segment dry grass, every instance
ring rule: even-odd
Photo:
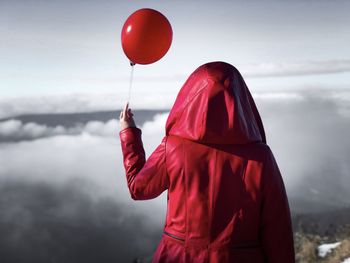
[[[335,249],[333,251],[325,260],[326,261],[320,261],[323,263],[339,263],[343,261],[345,259],[350,257],[350,239],[348,239],[341,241],[341,244]]]
[[[296,262],[299,263],[303,263],[316,262],[317,258],[317,242],[319,238],[314,236],[299,233],[295,234],[295,240],[296,258]]]
[[[324,258],[318,257],[317,247],[322,244],[336,242],[336,240],[328,240],[327,238],[323,238],[317,235],[312,235],[297,233],[295,235],[296,263],[341,263],[345,259],[350,257],[350,239],[349,235],[346,239],[340,240],[341,244],[331,252]]]

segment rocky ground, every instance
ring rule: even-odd
[[[323,263],[337,263],[350,262],[350,209],[343,209],[343,210],[313,214],[305,214],[293,215],[293,219],[294,237],[296,253],[296,263],[308,263],[312,262]],[[326,255],[322,255],[320,246],[326,244],[331,244],[330,247],[335,246],[335,249],[328,249]]]

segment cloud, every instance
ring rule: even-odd
[[[350,169],[350,158],[348,152],[350,145],[347,134],[350,129],[350,109],[349,96],[349,92],[341,94],[345,100],[341,101],[333,92],[321,92],[313,91],[303,95],[303,100],[291,100],[287,103],[283,100],[277,100],[268,102],[257,100],[267,134],[267,140],[275,155],[283,175],[292,202],[292,206],[295,211],[310,211],[341,206],[349,206],[350,195],[347,187],[350,183],[349,173]]]
[[[271,102],[276,101],[286,101],[284,102],[293,101],[301,101],[305,99],[302,93],[298,92],[262,92],[258,93],[253,93],[252,96],[257,100],[262,100]]]
[[[86,134],[105,137],[114,137],[120,129],[118,120],[114,118],[106,122],[100,121],[90,121],[85,124],[76,124],[72,127],[65,127],[62,125],[51,127],[44,124],[40,124],[33,122],[29,122],[25,123],[17,119],[11,119],[0,122],[0,142],[27,140],[33,140],[39,138],[63,135],[73,135]],[[168,113],[159,114],[154,115],[154,120],[150,121],[144,123],[143,128],[144,132],[149,133],[159,133],[163,127],[164,128]]]
[[[242,65],[239,68],[243,75],[247,77],[277,77],[290,76],[311,75],[328,74],[337,73],[350,72],[350,60],[327,60],[323,61],[312,61],[281,63],[268,63],[250,64]]]
[[[63,127],[63,133],[54,133],[56,128],[34,123],[28,126],[24,123],[13,120],[0,125],[1,136],[15,133],[33,135],[34,140],[0,143],[0,230],[1,258],[22,262],[55,261],[71,262],[82,261],[92,262],[101,261],[119,261],[128,262],[137,256],[150,258],[160,238],[166,211],[166,192],[156,199],[143,202],[136,202],[131,199],[127,187],[118,135],[117,123],[112,120],[104,122],[96,121],[86,123],[73,132],[69,127]],[[255,99],[263,120],[267,135],[267,140],[276,158],[284,179],[293,212],[308,211],[320,211],[349,205],[350,195],[348,191],[350,164],[348,132],[350,128],[350,115],[346,113],[350,106],[349,92],[314,91],[307,92],[282,93],[278,95],[256,94]],[[144,123],[141,127],[146,156],[149,156],[164,136],[165,123],[168,113],[156,114],[153,119]],[[20,255],[27,255],[26,260]]]
[[[39,262],[44,261],[63,262],[132,262],[136,257],[150,259],[160,239],[166,211],[166,194],[156,199],[145,202],[136,202],[132,200],[128,191],[122,160],[118,131],[113,123],[91,122],[86,124],[79,134],[61,134],[50,137],[43,137],[32,140],[0,144],[0,201],[0,242],[1,246],[0,257],[7,262]],[[145,123],[142,127],[146,157],[150,154],[160,142],[163,135],[161,130],[151,128],[161,126],[165,119],[164,115],[157,115],[154,120]],[[7,131],[13,131],[16,127],[28,131],[16,122],[7,123]],[[106,135],[106,131],[113,131],[113,136]]]
[[[5,97],[0,98],[0,118],[12,117],[23,114],[58,113],[72,113],[101,111],[117,109],[121,109],[128,97],[128,84],[129,76],[121,77],[109,76],[108,75],[95,79],[87,76],[86,83],[96,82],[99,85],[105,86],[104,82],[109,82],[113,88],[115,84],[119,88],[112,91],[90,92],[78,92],[52,95],[48,94],[31,96]],[[274,86],[280,89],[281,81],[284,82],[280,77],[295,76],[307,76],[337,73],[350,72],[350,60],[328,60],[324,61],[316,61],[284,62],[278,63],[274,62],[270,62],[255,64],[243,64],[235,65],[240,71],[245,78],[250,79],[270,77],[268,87]],[[135,77],[132,89],[131,103],[132,107],[140,109],[170,109],[174,103],[177,93],[187,78],[190,72],[185,75],[181,74],[174,75],[148,76],[139,76]],[[261,87],[262,80],[258,79],[257,88]]]
[[[3,262],[131,262],[137,258],[150,259],[161,236],[161,229],[149,223],[150,219],[148,215],[140,212],[128,213],[131,208],[111,199],[103,199],[95,200],[91,198],[91,194],[81,187],[88,185],[92,191],[95,186],[83,180],[68,181],[62,186],[54,186],[50,184],[15,180],[6,181],[0,180],[0,209],[1,213],[0,224],[0,256]]]
[[[269,62],[245,64],[234,64],[245,77],[250,78],[277,77],[316,75],[350,72],[350,60],[344,59],[345,60],[334,59],[332,60],[307,61],[285,62]],[[134,81],[143,83],[148,82],[154,83],[161,82],[168,82],[185,81],[188,76],[181,74],[175,74],[171,75],[151,76],[138,76]],[[104,77],[102,81],[111,83],[122,82],[126,82],[130,79],[128,75],[123,77]],[[87,77],[87,81],[101,82],[100,78]]]
[[[22,114],[39,113],[59,113],[82,112],[109,110],[111,109],[121,108],[121,103],[119,107],[118,107],[120,94],[116,93],[112,94],[75,93],[71,94],[50,95],[34,96],[12,97],[6,97],[0,98],[0,118]]]
[[[288,192],[296,199],[322,202],[326,207],[341,204],[346,205],[346,201],[340,201],[342,195],[347,196],[346,190],[343,186],[347,181],[348,166],[346,142],[341,139],[346,137],[346,132],[349,128],[350,110],[350,92],[346,90],[340,91],[311,90],[307,92],[301,91],[271,93],[267,92],[254,93],[254,97],[260,110],[266,129],[268,142],[272,147],[283,171]],[[83,125],[78,125],[71,127],[49,126],[33,123],[23,123],[17,120],[10,120],[0,123],[0,137],[12,136],[19,140],[28,139],[35,141],[24,141],[12,144],[5,144],[0,150],[2,173],[6,174],[15,171],[18,176],[24,177],[30,166],[31,179],[35,178],[45,181],[63,182],[74,175],[81,175],[88,176],[102,188],[109,182],[115,180],[114,176],[117,172],[123,174],[121,167],[120,145],[118,139],[118,120],[112,119],[106,122],[96,121],[91,121]],[[156,148],[165,132],[165,124],[168,112],[154,116],[153,120],[144,123],[141,129],[147,153]],[[318,178],[316,174],[324,174],[330,168],[335,175],[331,177],[324,175],[323,179]],[[61,175],[47,178],[41,174],[49,173],[53,170],[58,171]],[[295,201],[295,208],[302,209],[306,202]],[[109,183],[110,189],[104,193],[114,193],[115,183]],[[128,197],[128,193],[122,188],[123,196]],[[116,185],[123,185],[123,181],[118,181]],[[331,160],[325,168],[326,160]],[[335,138],[332,142],[328,138]],[[99,178],[94,176],[100,174]]]
[[[44,114],[49,113],[53,114],[58,113],[82,113],[100,111],[121,110],[124,106],[125,102],[127,99],[126,88],[125,90],[111,93],[107,92],[95,93],[78,93],[49,95],[33,96],[11,97],[4,97],[0,98],[0,119],[3,118],[12,117],[24,114]],[[133,86],[133,90],[130,105],[131,109],[169,109],[174,102],[176,96],[177,88],[171,91],[164,89],[164,85],[156,86],[158,85],[153,85],[152,90],[145,88],[139,89]]]
[[[13,140],[34,139],[38,138],[54,136],[59,135],[75,135],[85,133],[92,135],[103,136],[114,136],[118,128],[118,124],[117,120],[113,119],[106,122],[96,121],[90,121],[84,125],[78,124],[73,127],[65,127],[61,125],[58,125],[54,127],[50,127],[46,125],[34,123],[35,122],[23,123],[22,121],[14,119],[10,119],[2,122],[0,122],[0,136],[4,140]]]
[[[93,181],[97,188],[92,193],[96,198],[105,197],[115,198],[127,202],[132,206],[136,204],[132,201],[126,188],[125,174],[123,166],[119,138],[119,130],[114,119],[105,123],[95,122],[90,122],[83,126],[81,130],[75,134],[62,134],[49,137],[41,137],[34,140],[29,140],[17,142],[0,144],[0,178],[15,178],[21,181],[30,181],[43,182],[56,185],[62,185],[68,180],[74,178],[82,178]],[[144,123],[142,127],[143,133],[144,145],[147,156],[149,156],[159,143],[164,135],[164,131],[157,129],[160,125],[165,125],[166,114],[155,115],[155,119]],[[160,207],[161,199],[154,201],[153,207]],[[21,134],[29,129],[23,129],[18,132]],[[65,130],[70,132],[70,128]],[[29,134],[34,133],[30,130]],[[115,196],[118,191],[118,197]],[[151,128],[154,125],[155,129]]]
[[[315,75],[319,75],[339,73],[350,72],[350,60],[345,59],[341,60],[334,59],[332,60],[307,61],[285,62],[269,62],[245,64],[234,64],[245,77],[250,78],[278,77],[282,77]],[[166,82],[183,81],[187,79],[186,75],[177,74],[175,75],[149,76],[140,76],[134,81],[141,82]],[[128,81],[128,76],[118,78],[105,78],[105,81],[109,82],[124,81]]]
[[[107,121],[101,121],[97,120],[91,121],[87,121],[84,125],[79,117],[75,119],[76,123],[71,123],[72,120],[66,123],[62,122],[58,125],[53,125],[51,120],[51,126],[41,123],[35,123],[35,115],[29,120],[24,121],[14,118],[0,121],[0,141],[8,141],[31,140],[44,137],[49,137],[59,135],[76,135],[84,133],[100,136],[114,136],[119,127],[117,118],[113,118]],[[293,90],[266,92],[252,92],[254,99],[263,105],[278,103],[282,102],[287,103],[306,102],[308,97],[317,95],[320,100],[330,100],[337,104],[336,110],[340,114],[346,116],[350,116],[350,91],[345,89],[343,90],[331,90],[309,89],[308,91],[298,90]],[[155,115],[154,117],[154,121],[146,124],[143,128],[149,130],[150,132],[164,129],[165,124],[168,113]],[[46,116],[46,120],[49,119],[56,118],[56,115]],[[60,119],[67,118],[67,116],[59,116]]]
[[[79,128],[70,129],[66,129],[62,126],[50,127],[32,122],[23,124],[21,120],[11,119],[6,121],[0,122],[0,137],[4,139],[27,139],[25,138],[31,139],[43,137],[56,135],[68,133],[72,133],[78,132]]]
[[[166,207],[166,196],[146,202],[133,202],[128,191],[123,166],[117,127],[115,121],[104,122],[89,122],[76,134],[56,134],[51,137],[42,137],[31,140],[0,144],[0,217],[0,242],[1,246],[0,257],[7,262],[15,261],[24,262],[81,262],[132,262],[136,257],[150,259],[161,237]],[[147,122],[142,126],[145,150],[148,157],[160,142],[163,135],[161,130],[151,128],[153,123],[158,128],[165,119],[164,115],[157,115],[154,120]],[[5,124],[7,133],[19,128],[20,133],[27,132],[32,135],[34,130],[44,130],[43,134],[51,130],[47,127],[28,129],[25,124],[12,121]]]

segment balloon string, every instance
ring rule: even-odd
[[[131,90],[133,81],[134,69],[134,65],[136,65],[131,62],[130,64],[131,66],[130,78],[129,83],[129,87],[128,98],[129,106],[130,104],[131,94]]]

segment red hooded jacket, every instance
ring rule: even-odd
[[[128,186],[133,199],[142,200],[155,198],[168,189],[168,203],[163,236],[153,258],[153,262],[197,263],[201,262],[220,263],[230,262],[247,263],[290,263],[295,262],[292,226],[288,201],[282,177],[272,152],[266,142],[263,124],[252,97],[239,71],[231,65],[223,62],[212,62],[201,66],[193,72],[181,89],[171,110],[166,123],[166,134],[161,143],[146,161],[140,129],[132,126],[119,132]]]

